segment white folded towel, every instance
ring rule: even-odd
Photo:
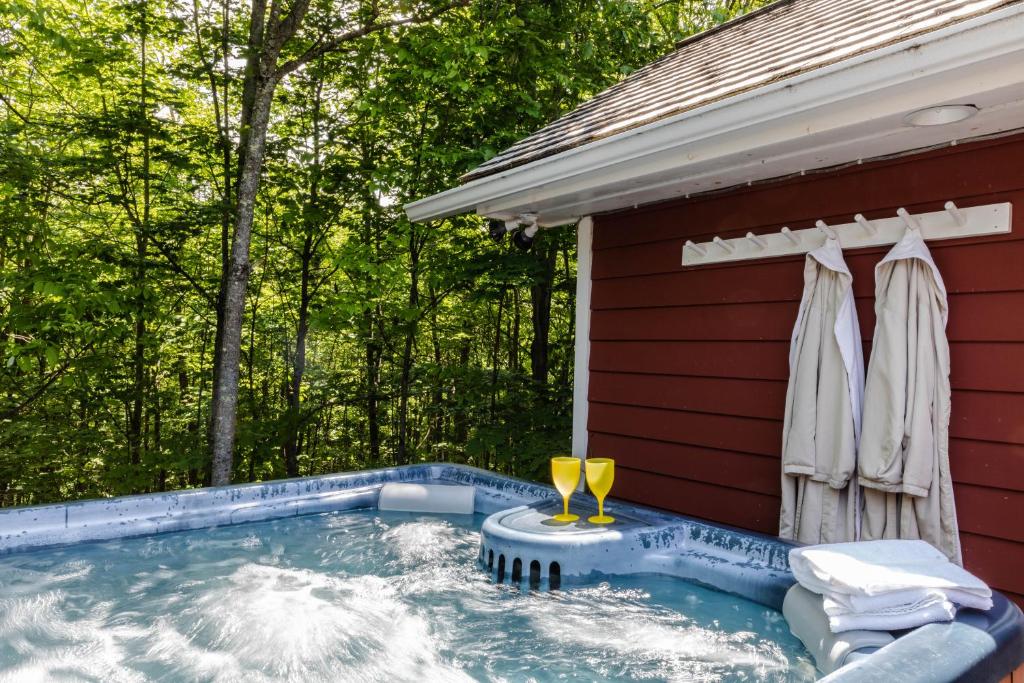
[[[899,539],[819,545],[793,549],[789,553],[790,566],[797,580],[808,589],[821,594],[844,594],[854,596],[877,596],[895,591],[918,590],[922,589],[953,590],[983,599],[991,599],[991,591],[985,583],[959,566],[953,564],[939,551],[924,541]]]
[[[933,622],[950,621],[956,616],[956,606],[948,601],[940,601],[931,604],[916,606],[908,606],[905,610],[896,608],[875,613],[850,613],[828,617],[830,631],[836,633],[857,630],[876,630],[889,631],[913,628]]]
[[[953,589],[909,589],[883,593],[876,596],[866,596],[857,594],[829,593],[824,602],[826,612],[831,616],[840,614],[880,612],[895,607],[899,607],[910,604],[931,604],[937,602],[948,601],[963,607],[984,610],[992,608],[992,597],[982,597],[974,593]]]
[[[789,553],[790,567],[800,585],[823,596],[822,605],[832,632],[839,633],[854,630],[896,630],[912,628],[928,623],[953,620],[958,605],[985,610],[992,607],[991,589],[979,579],[950,561],[939,551],[922,540],[880,540],[864,542],[819,545],[793,549]]]
[[[885,605],[877,604],[871,611],[856,611],[837,601],[832,596],[823,596],[822,607],[828,617],[830,630],[834,633],[838,633],[851,630],[895,630],[915,627],[927,623],[952,620],[956,614],[956,606],[944,596],[941,591],[926,592],[919,600]]]

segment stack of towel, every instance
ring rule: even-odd
[[[992,591],[981,580],[948,560],[946,556],[922,540],[879,540],[865,542],[819,545],[793,549],[789,556],[791,570],[801,586],[823,596],[822,604],[833,634],[854,630],[900,630],[938,621],[949,621],[955,617],[957,606],[986,610],[992,607]]]

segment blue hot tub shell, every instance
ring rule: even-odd
[[[476,511],[490,515],[482,530],[482,549],[508,555],[509,567],[516,556],[525,565],[537,558],[546,572],[552,561],[559,561],[562,583],[575,583],[628,573],[657,573],[680,577],[781,610],[783,599],[794,580],[787,564],[792,542],[612,500],[606,508],[623,521],[609,529],[578,525],[571,534],[539,527],[560,498],[553,488],[459,465],[427,464],[253,484],[0,510],[0,553],[333,511],[376,507],[381,486],[392,481],[474,486]],[[1017,606],[998,593],[991,611],[961,610],[954,622],[928,625],[899,634],[895,642],[836,671],[822,680],[848,682],[874,681],[935,683],[944,681],[997,682],[1024,661],[1024,617]],[[595,504],[590,496],[577,493],[572,506],[584,512]]]

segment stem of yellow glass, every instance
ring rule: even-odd
[[[564,515],[568,517],[569,511],[568,507],[569,503],[569,496],[567,496],[563,495]]]
[[[604,498],[602,497],[598,499],[599,509],[599,516],[603,517],[604,516],[603,511],[603,502]]]

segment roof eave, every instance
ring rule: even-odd
[[[935,92],[924,89],[929,78],[946,73],[965,72],[974,66],[1024,57],[1024,46],[1018,37],[1024,34],[1024,5],[1017,4],[967,20],[751,90],[539,160],[487,176],[409,204],[404,207],[411,221],[428,221],[471,211],[506,219],[526,209],[539,213],[541,225],[569,223],[573,217],[589,213],[585,202],[566,204],[565,209],[541,211],[535,204],[557,200],[559,191],[571,189],[575,197],[606,184],[612,175],[623,190],[619,204],[604,200],[603,211],[633,205],[631,182],[651,173],[651,161],[657,157],[659,165],[675,164],[674,176],[666,166],[661,178],[685,178],[696,146],[701,146],[700,160],[706,168],[718,153],[722,159],[736,150],[727,143],[740,131],[748,142],[763,132],[763,144],[770,144],[768,129],[778,129],[782,123],[800,121],[804,126],[818,125],[813,115],[840,101],[872,103],[872,95],[899,85],[900,101],[889,104],[913,108],[916,83],[921,85],[921,107],[938,103]],[[1007,75],[1008,85],[1021,82],[1020,76]],[[877,102],[880,117],[887,102]],[[992,69],[986,67],[986,78],[993,80]]]

